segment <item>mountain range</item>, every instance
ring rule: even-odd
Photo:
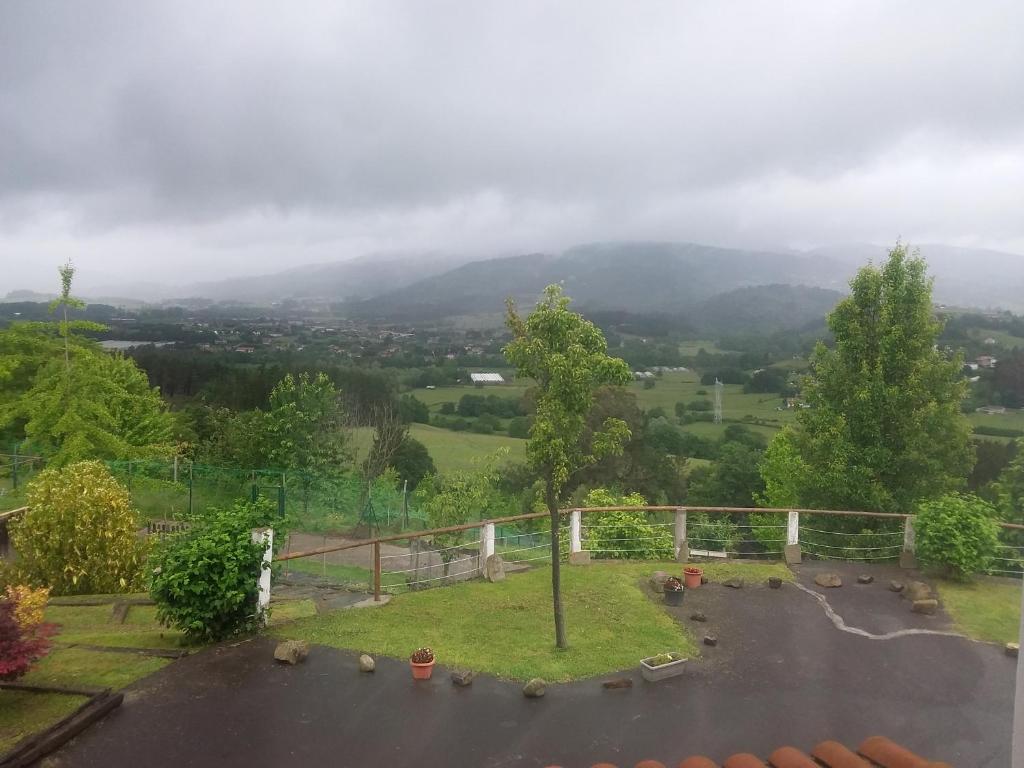
[[[560,283],[579,309],[675,314],[690,317],[720,314],[727,305],[731,312],[752,312],[759,302],[790,302],[796,315],[834,302],[859,267],[885,258],[887,248],[869,244],[853,244],[802,251],[734,249],[679,242],[606,242],[575,246],[560,253],[537,253],[491,258],[435,253],[367,256],[343,262],[296,267],[270,275],[250,276],[162,289],[162,299],[200,297],[211,300],[265,304],[285,299],[334,300],[347,315],[404,321],[501,312],[507,296],[529,307],[547,284]],[[935,280],[935,301],[965,307],[1024,310],[1024,256],[943,245],[923,245],[919,247]],[[118,286],[105,286],[105,295],[134,295]],[[749,292],[757,286],[772,286],[772,291]]]

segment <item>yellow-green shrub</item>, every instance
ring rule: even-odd
[[[137,534],[140,524],[138,514],[131,504],[129,493],[100,462],[79,462],[60,469],[46,469],[30,482],[27,489],[28,510],[12,522],[10,533],[13,547],[17,553],[19,575],[29,584],[48,587],[57,595],[135,591],[143,588],[143,567],[146,557],[146,542]]]

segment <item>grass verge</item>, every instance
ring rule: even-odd
[[[1015,580],[979,577],[974,582],[966,583],[943,581],[937,584],[938,593],[944,606],[959,628],[974,639],[997,643],[1018,642],[1021,604],[1021,583]]]
[[[563,597],[570,648],[562,651],[554,647],[550,597],[550,568],[543,567],[511,576],[499,584],[474,580],[438,589],[399,595],[383,608],[343,611],[290,624],[275,633],[330,646],[404,658],[420,645],[434,648],[439,664],[467,667],[501,677],[521,680],[539,676],[555,683],[589,677],[635,666],[640,658],[664,651],[678,651],[693,657],[698,649],[691,637],[641,589],[642,580],[654,570],[680,570],[677,563],[602,563],[580,568],[568,567],[563,570]],[[738,574],[753,581],[775,574],[791,580],[789,569],[777,564],[712,564],[705,569],[711,579],[722,579]]]

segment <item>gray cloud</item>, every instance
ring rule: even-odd
[[[0,288],[51,285],[54,265],[69,255],[96,281],[153,279],[182,282],[392,249],[441,249],[488,253],[554,248],[604,238],[668,238],[737,245],[800,246],[850,240],[892,241],[896,236],[1024,251],[1019,202],[1024,184],[1024,6],[1015,2],[678,3],[540,2],[155,3],[11,1],[0,8]]]

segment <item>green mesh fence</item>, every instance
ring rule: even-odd
[[[147,520],[176,520],[203,513],[207,509],[229,506],[241,499],[265,499],[275,506],[282,517],[286,517],[293,530],[314,533],[357,533],[372,535],[379,531],[391,531],[425,527],[422,516],[412,505],[411,496],[386,479],[378,479],[365,490],[363,478],[350,474],[313,474],[265,469],[244,469],[198,464],[182,460],[107,461],[108,468],[128,489],[136,506]]]

